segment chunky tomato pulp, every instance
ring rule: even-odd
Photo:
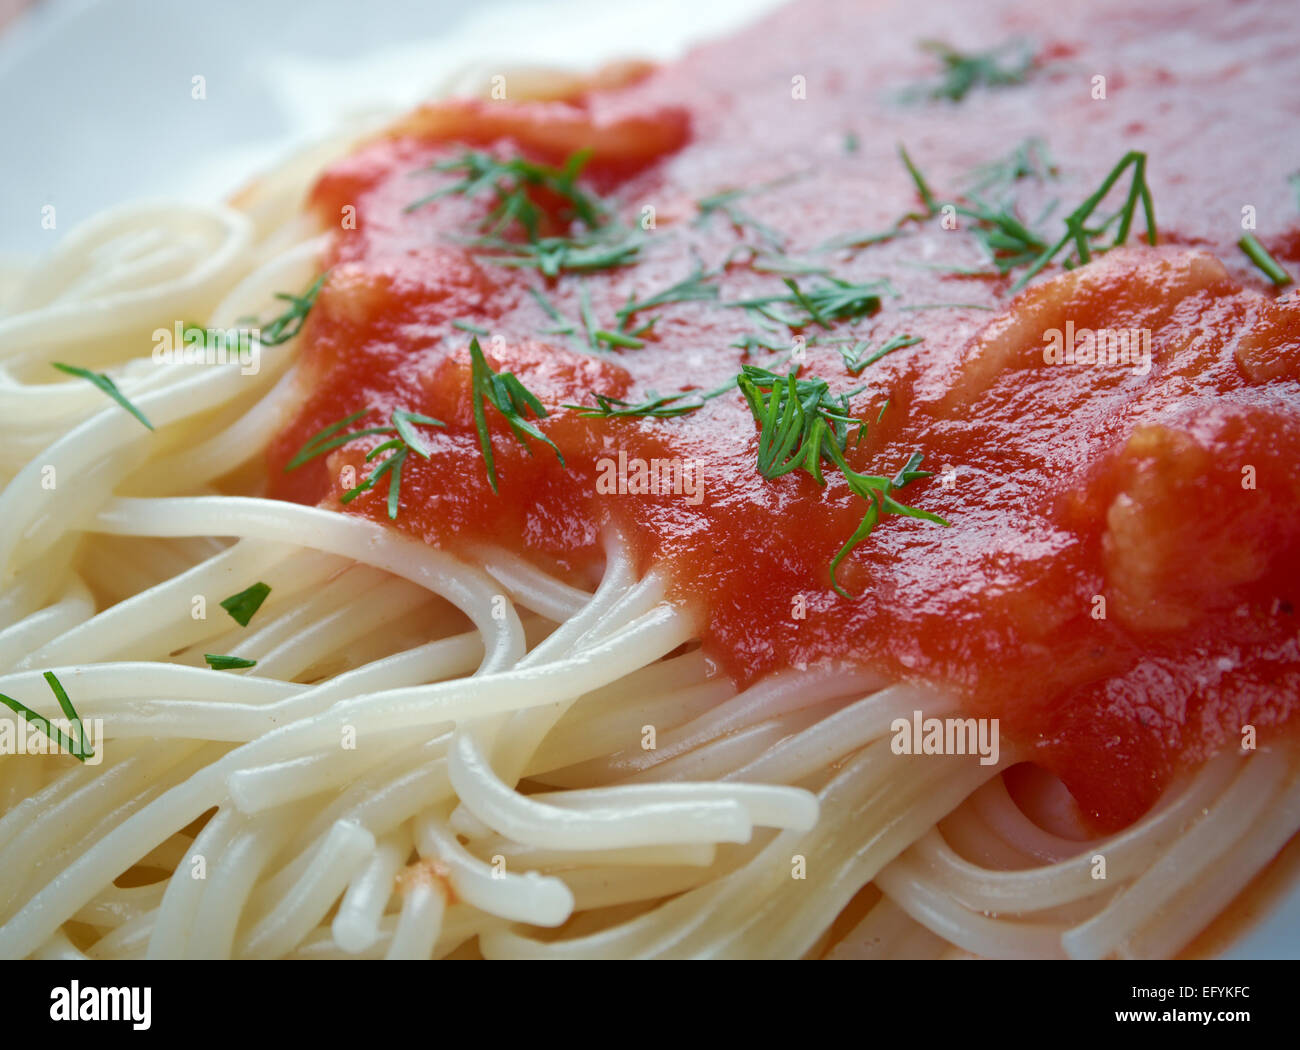
[[[1039,41],[1038,65],[1022,85],[974,91],[959,103],[901,97],[934,70],[913,42],[945,32],[910,5],[842,5],[808,2],[635,82],[559,102],[480,101],[429,106],[326,172],[309,202],[333,233],[328,277],[302,333],[302,408],[269,450],[271,495],[388,521],[386,481],[342,506],[340,496],[374,467],[363,459],[384,437],[363,438],[288,472],[286,462],[319,429],[368,408],[356,427],[382,425],[400,408],[445,422],[419,430],[432,455],[405,457],[395,527],[448,549],[488,540],[575,574],[599,565],[605,528],[621,529],[641,565],[666,570],[677,599],[696,608],[705,649],[741,684],[782,668],[855,661],[951,688],[1065,783],[1097,827],[1116,827],[1144,812],[1173,774],[1254,730],[1264,747],[1294,719],[1300,681],[1300,300],[1278,294],[1237,248],[1243,203],[1258,215],[1258,235],[1280,264],[1300,273],[1300,231],[1285,175],[1300,168],[1300,138],[1280,101],[1300,90],[1290,49],[1269,43],[1283,13],[1193,6],[1161,15],[1098,4],[1066,15],[1024,6],[969,9],[971,39],[996,43],[1012,30]],[[1016,215],[1040,221],[1051,238],[1128,149],[1144,150],[1161,243],[1139,248],[1140,216],[1125,246],[1067,273],[1054,263],[1019,296],[989,266],[966,215],[917,217],[878,243],[828,248],[845,234],[888,230],[922,203],[895,150],[903,142],[940,203],[969,184],[969,173],[1035,136],[1046,144],[1055,166],[1014,181]],[[803,470],[768,480],[755,469],[760,428],[735,389],[678,418],[590,418],[565,405],[720,387],[748,363],[785,371],[796,336],[802,336],[801,376],[824,378],[870,426],[844,455],[862,473],[893,476],[916,450],[935,476],[912,481],[896,498],[949,520],[950,527],[890,514],[840,565],[835,593],[827,567],[867,509],[828,461],[823,488]],[[470,147],[553,165],[590,148],[580,184],[642,233],[640,253],[622,265],[546,278],[535,267],[499,265],[472,245],[496,198],[450,193],[412,210],[406,206],[461,177],[426,169]],[[490,487],[472,413],[469,341],[475,327],[490,368],[515,374],[550,413],[537,424],[564,457],[534,439],[527,453],[492,409],[488,414],[500,494]],[[891,283],[871,313],[792,328],[734,302],[788,294],[787,275],[805,292],[831,280]],[[630,319],[642,346],[590,345],[589,331],[614,331],[629,295],[644,299],[704,271],[715,292],[645,310]],[[1153,67],[1149,41],[1172,21],[1196,61]],[[918,338],[851,376],[841,352],[859,338],[872,350],[902,335]],[[655,469],[670,491],[641,491],[640,463]],[[1091,71],[1112,70],[1106,99],[1093,98]],[[734,188],[747,192],[710,209],[697,203]],[[546,223],[561,221],[556,201],[537,196]]]

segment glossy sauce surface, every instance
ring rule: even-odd
[[[913,43],[947,33],[940,18],[912,5],[825,3],[812,0],[631,84],[562,103],[479,101],[428,107],[328,171],[314,189],[310,206],[329,227],[351,206],[358,222],[334,234],[328,279],[303,331],[303,408],[270,449],[271,495],[386,520],[387,483],[341,507],[345,467],[364,478],[371,437],[287,473],[284,465],[311,434],[362,408],[375,426],[398,407],[444,420],[445,428],[421,428],[432,458],[406,457],[396,527],[451,549],[486,538],[564,571],[598,565],[605,526],[622,529],[642,565],[667,569],[677,597],[698,610],[704,647],[742,685],[779,668],[852,660],[949,687],[1067,785],[1095,827],[1118,827],[1145,811],[1172,773],[1257,728],[1260,746],[1291,722],[1300,692],[1300,298],[1277,294],[1237,249],[1243,203],[1255,207],[1259,238],[1285,267],[1300,274],[1300,213],[1285,176],[1300,168],[1300,137],[1281,101],[1300,92],[1289,18],[1269,5],[1164,5],[1137,13],[1106,4],[1049,12],[1026,5],[981,5],[961,46],[974,49],[1023,35],[1037,42],[1037,65],[1024,85],[972,91],[961,103],[899,99],[914,84],[934,84],[934,62]],[[946,230],[938,216],[904,224],[900,236],[856,250],[818,250],[845,233],[886,230],[921,202],[895,150],[903,142],[942,202],[969,184],[968,174],[1034,136],[1047,143],[1055,174],[1015,182],[1018,214],[1026,220],[1061,202],[1039,228],[1052,235],[1128,149],[1145,150],[1161,244],[1120,249],[1068,274],[1054,266],[1015,299],[1009,277],[964,276],[943,268],[987,268],[964,220]],[[916,450],[936,477],[912,482],[898,498],[948,519],[951,528],[889,515],[838,570],[852,601],[831,590],[828,565],[866,511],[829,464],[824,488],[802,471],[769,481],[754,469],[759,430],[738,391],[677,419],[587,419],[562,405],[719,387],[747,363],[788,369],[775,351],[733,345],[755,334],[782,345],[802,334],[809,343],[800,374],[825,378],[870,427],[846,457],[862,473],[893,475]],[[456,178],[420,170],[472,146],[558,165],[579,147],[594,149],[583,179],[630,227],[655,210],[635,264],[556,279],[491,263],[467,247],[493,200],[452,195],[408,212],[409,203]],[[771,266],[795,263],[859,283],[887,278],[894,291],[872,315],[790,332],[728,302],[788,291]],[[551,413],[539,425],[566,461],[537,441],[528,455],[489,411],[501,494],[489,487],[472,416],[467,332],[452,321],[478,326],[490,366],[514,373]],[[642,349],[590,349],[582,332],[583,295],[599,328],[616,328],[615,311],[691,276],[718,269],[718,299],[663,305]],[[1147,332],[1151,367],[1044,363],[1045,333],[1068,328]],[[619,458],[688,464],[702,483],[671,494],[597,491]],[[903,334],[922,338],[851,376],[831,337],[881,343]],[[741,187],[742,222],[700,212],[697,201]],[[539,291],[577,331],[565,336],[528,289]],[[1177,30],[1181,43],[1165,57],[1149,41]],[[1105,101],[1090,93],[1094,72],[1109,73]],[[825,275],[794,273],[802,289],[820,287]]]

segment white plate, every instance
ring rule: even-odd
[[[224,0],[220,5],[174,0],[43,0],[0,35],[0,136],[6,151],[0,207],[0,254],[29,256],[46,252],[63,233],[107,205],[139,197],[166,196],[211,201],[221,198],[296,145],[323,135],[349,114],[412,104],[455,70],[482,60],[588,68],[618,57],[670,58],[694,42],[726,32],[777,5],[780,0],[553,0],[549,2],[434,0],[317,0]],[[1277,908],[1223,954],[1229,958],[1293,958],[1300,954],[1300,890],[1298,884]],[[56,229],[42,228],[42,207],[56,206]],[[204,77],[206,99],[192,98],[194,76]]]
[[[0,37],[0,141],[6,144],[4,191],[0,196],[0,254],[44,253],[66,231],[105,206],[132,198],[156,196],[217,200],[293,147],[327,133],[347,115],[412,105],[455,70],[482,60],[590,68],[617,57],[670,58],[697,40],[723,33],[777,5],[777,0],[660,0],[648,5],[602,0],[478,0],[471,6],[459,0],[324,0],[307,5],[291,0],[225,0],[220,4],[159,0],[43,0]],[[56,229],[42,229],[42,207],[55,205]],[[204,77],[204,100],[191,97],[195,76]]]

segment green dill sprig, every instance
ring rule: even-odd
[[[1237,242],[1238,246],[1247,256],[1272,282],[1276,287],[1282,287],[1292,282],[1293,278],[1271,255],[1253,235],[1248,233]]]
[[[223,348],[229,351],[238,352],[248,335],[246,331],[238,328],[221,329],[209,327],[190,321],[182,322],[182,337],[187,347],[199,340],[206,347]],[[194,341],[192,333],[200,333],[200,339]],[[253,318],[241,319],[252,322]]]
[[[87,369],[59,362],[51,362],[54,368],[66,374],[85,379],[105,393],[150,430],[154,430],[153,425],[136,406],[123,395],[112,379],[102,373],[97,373]]]
[[[749,332],[742,335],[728,345],[749,352],[760,349],[775,353],[789,353],[792,348],[789,338],[783,338],[774,332]],[[815,345],[818,338],[814,335],[807,338],[805,345],[810,346]]]
[[[941,65],[941,77],[937,83],[918,85],[903,94],[905,99],[923,98],[961,102],[970,91],[978,87],[1004,87],[1023,83],[1033,68],[1034,55],[1031,47],[1023,41],[1012,41],[988,50],[976,52],[963,52],[942,41],[925,39],[918,46],[937,57]]]
[[[287,473],[313,459],[362,437],[377,435],[397,435],[372,449],[365,457],[367,464],[390,452],[360,484],[344,492],[339,500],[345,505],[372,488],[385,477],[389,477],[387,509],[390,520],[396,520],[399,503],[402,468],[408,453],[413,451],[422,458],[429,459],[431,454],[416,430],[416,425],[444,427],[443,421],[406,410],[395,410],[390,414],[390,426],[373,426],[347,432],[343,429],[375,410],[366,407],[329,425],[309,438],[284,468]]]
[[[242,627],[247,627],[249,623],[271,592],[271,586],[261,581],[223,600],[219,604]]]
[[[391,432],[395,432],[397,436],[377,446],[366,455],[365,462],[371,462],[387,453],[387,457],[378,463],[366,479],[341,495],[340,502],[345,505],[372,488],[386,476],[390,479],[387,497],[387,514],[390,520],[396,519],[399,506],[402,469],[408,453],[413,451],[422,458],[429,459],[431,454],[415,429],[415,425],[446,426],[441,420],[404,410],[394,410],[390,417],[392,424]]]
[[[483,223],[482,232],[501,235],[517,222],[530,241],[538,241],[543,213],[530,191],[543,190],[565,200],[571,218],[581,221],[590,229],[598,228],[609,211],[604,202],[578,187],[576,180],[591,156],[591,150],[581,150],[570,156],[562,168],[555,168],[518,157],[501,160],[483,151],[467,149],[461,155],[431,165],[424,171],[460,174],[462,178],[406,205],[404,209],[408,213],[446,196],[457,195],[471,199],[485,192],[494,193],[496,202]]]
[[[490,330],[472,322],[462,319],[454,319],[450,321],[450,325],[455,328],[473,335],[477,335],[485,337],[491,335]]]
[[[1151,194],[1145,178],[1147,154],[1137,151],[1129,151],[1105,178],[1099,188],[1065,218],[1066,232],[1058,241],[1044,249],[1010,289],[1013,293],[1021,289],[1068,245],[1073,243],[1074,249],[1063,264],[1068,269],[1091,261],[1093,251],[1103,252],[1126,242],[1135,217],[1137,205],[1141,204],[1148,243],[1154,245],[1157,238],[1157,230]],[[1128,191],[1123,206],[1096,225],[1088,226],[1086,222],[1126,171],[1132,168]],[[1117,227],[1113,237],[1107,245],[1103,239],[1112,226]]]
[[[838,567],[850,552],[869,538],[883,515],[892,514],[923,520],[950,528],[951,523],[937,514],[902,504],[892,495],[914,480],[930,477],[933,473],[917,470],[924,457],[921,452],[913,452],[901,470],[892,477],[867,475],[856,472],[847,463],[839,450],[832,443],[826,447],[827,453],[841,471],[854,494],[870,504],[858,527],[830,562],[830,576],[833,589],[843,597],[852,600],[852,596],[840,586],[836,577]]]
[[[738,230],[751,229],[777,252],[784,252],[785,239],[782,234],[770,227],[742,208],[737,202],[745,198],[786,184],[799,177],[797,173],[754,186],[731,189],[714,194],[696,201],[697,212],[696,225],[704,225],[716,215],[722,215]]]
[[[95,754],[87,745],[84,727],[65,689],[53,672],[45,672],[43,676],[70,725],[75,728],[77,739],[73,740],[56,727],[46,718],[15,699],[0,693],[0,702],[43,732],[47,738],[82,763]]]
[[[757,465],[760,473],[770,480],[801,468],[822,485],[821,462],[832,457],[827,448],[833,444],[841,451],[846,447],[851,428],[857,426],[860,438],[866,426],[849,412],[849,399],[864,388],[859,387],[845,394],[832,395],[826,381],[815,377],[800,379],[796,367],[784,377],[757,366],[744,365],[736,381],[760,429]]]
[[[1019,291],[1071,243],[1074,249],[1063,262],[1067,269],[1090,262],[1094,252],[1102,253],[1127,241],[1139,203],[1142,207],[1148,243],[1156,244],[1156,225],[1150,191],[1145,178],[1146,154],[1130,150],[1090,196],[1065,218],[1066,232],[1052,244],[1016,216],[1009,205],[993,205],[972,190],[962,202],[953,205],[956,212],[976,221],[972,230],[1001,275],[1023,266],[1027,268],[1009,290],[1013,293]],[[1027,170],[1033,174],[1054,172],[1054,167],[1026,152],[1008,162],[1005,158],[998,173],[983,173],[984,185],[1024,177],[1018,173]],[[1088,220],[1128,169],[1133,169],[1124,205],[1097,224],[1088,226]],[[898,152],[931,217],[940,210],[940,204],[917,165],[900,144]],[[1113,227],[1115,232],[1107,244],[1106,239]]]
[[[476,337],[470,344],[472,383],[472,404],[475,424],[489,481],[494,492],[499,492],[490,435],[486,422],[485,407],[491,405],[506,421],[519,444],[531,454],[528,438],[540,440],[552,448],[561,465],[565,465],[563,455],[551,439],[524,416],[529,412],[538,418],[544,418],[549,414],[541,403],[512,372],[496,373],[489,367]]]
[[[703,406],[703,402],[682,404],[681,399],[687,395],[683,393],[668,395],[651,395],[641,402],[636,403],[591,391],[591,395],[596,402],[595,406],[565,403],[564,407],[576,410],[579,416],[606,418],[639,417],[669,418],[689,413]]]
[[[260,328],[259,341],[263,346],[275,346],[285,343],[297,335],[314,305],[317,297],[328,275],[327,271],[322,273],[302,295],[298,296],[288,293],[276,293],[275,297],[290,304],[285,311],[276,317],[265,326]]]
[[[972,309],[991,312],[995,311],[995,307],[983,304],[956,302],[940,302],[936,303],[909,304],[898,307],[902,311],[926,311],[934,309]]]
[[[996,226],[1006,226],[1005,217],[1015,221],[1007,206],[991,206],[980,195],[990,188],[1005,190],[1019,180],[1032,177],[1042,180],[1056,177],[1057,168],[1040,139],[1027,139],[1002,158],[981,166],[971,173],[971,183],[966,192],[969,216]],[[907,223],[931,217],[939,211],[940,205],[926,179],[901,143],[897,151],[925,207],[925,212],[908,212],[887,229],[854,232],[830,238],[817,246],[814,251],[856,250],[891,240],[901,235]]]
[[[707,272],[698,262],[691,274],[672,285],[644,298],[637,298],[634,293],[630,293],[626,302],[616,313],[620,331],[626,331],[633,316],[642,311],[668,304],[691,301],[710,301],[718,299],[719,292],[718,285],[709,283],[715,275]]]
[[[544,277],[553,278],[564,272],[580,272],[608,269],[631,264],[639,255],[643,242],[635,233],[619,228],[607,228],[590,233],[540,238],[526,242],[510,241],[499,237],[489,236],[466,240],[468,245],[489,251],[483,257],[485,261],[501,266],[537,269]]]
[[[390,453],[374,467],[370,474],[361,482],[341,494],[340,502],[345,505],[371,489],[387,475],[389,479],[387,509],[390,520],[395,520],[397,512],[400,493],[401,474],[407,451],[402,440],[397,437],[380,444],[365,455],[365,462],[370,463],[378,457]]]
[[[901,224],[885,230],[857,231],[827,239],[815,248],[814,252],[824,252],[844,250],[854,251],[894,239],[902,233]]]
[[[841,395],[831,395],[827,382],[815,377],[797,379],[797,368],[784,377],[747,365],[736,380],[760,429],[757,469],[765,478],[774,479],[793,470],[804,470],[820,485],[826,484],[821,470],[824,459],[840,469],[853,493],[870,504],[856,531],[829,563],[832,587],[845,598],[852,598],[838,583],[835,572],[848,553],[867,539],[884,514],[894,514],[926,520],[946,526],[950,524],[939,515],[903,505],[892,494],[914,480],[932,475],[917,469],[923,458],[919,452],[912,454],[900,472],[891,478],[857,473],[845,460],[851,428],[857,427],[855,445],[861,442],[868,425],[852,416],[848,402],[862,387]]]
[[[994,209],[979,203],[969,206],[955,206],[958,213],[977,220],[972,232],[999,273],[1004,275],[1014,269],[1034,262],[1046,248],[1045,243],[1006,208]]]
[[[753,310],[768,318],[786,325],[792,329],[800,329],[815,323],[828,331],[832,326],[831,322],[867,316],[879,310],[882,294],[893,294],[888,281],[880,280],[857,284],[831,276],[817,286],[804,290],[794,278],[785,278],[783,282],[789,290],[787,294],[755,297],[726,304]],[[774,309],[779,305],[794,306],[804,311],[804,316],[793,315]]]
[[[621,326],[616,330],[605,327],[597,318],[591,304],[588,290],[585,284],[579,284],[579,322],[569,321],[539,290],[530,287],[526,289],[547,315],[556,323],[554,327],[544,330],[544,334],[556,334],[574,337],[582,334],[587,349],[598,351],[605,349],[638,349],[646,345],[640,337],[652,327],[654,321],[633,331],[625,331]]]
[[[576,332],[576,326],[561,314],[554,304],[540,291],[530,286],[526,290],[533,298],[539,306],[556,325],[553,329],[549,330],[547,334],[556,334],[571,335]]]
[[[256,666],[257,661],[230,655],[210,654],[204,654],[204,659],[212,670],[230,670],[250,668]]]
[[[906,334],[901,334],[890,339],[877,349],[868,353],[871,345],[867,342],[854,342],[850,348],[836,347],[844,360],[846,370],[855,377],[869,366],[895,350],[915,345],[923,341],[923,337],[917,337]]]
[[[1020,180],[1031,179],[1041,182],[1056,179],[1060,172],[1043,140],[1035,136],[1022,141],[1008,153],[971,171],[968,177],[967,195],[972,196],[980,195],[989,190],[1007,190]]]
[[[318,457],[361,437],[395,432],[393,427],[370,427],[355,431],[343,432],[344,428],[359,420],[374,410],[366,408],[349,415],[325,427],[309,438],[292,458],[286,464],[283,470],[287,473]]]
[[[579,288],[579,310],[584,330],[586,334],[588,347],[593,350],[600,350],[603,344],[610,349],[620,348],[629,349],[638,349],[644,347],[644,342],[633,334],[610,330],[601,325],[593,312],[588,291],[584,284]]]
[[[1022,223],[1008,205],[990,205],[973,189],[963,203],[952,204],[954,211],[976,221],[971,230],[999,272],[1004,274],[1013,268],[1033,262],[1046,248],[1045,242]],[[919,167],[900,143],[898,152],[926,208],[924,216],[907,215],[899,222],[904,222],[911,218],[926,218],[938,214],[941,206]]]
[[[917,190],[918,194],[926,208],[926,216],[934,216],[938,211],[938,204],[925,178],[904,147],[901,143],[896,147],[900,157]]]
[[[596,405],[565,404],[564,407],[576,410],[580,417],[619,418],[643,417],[650,418],[669,418],[687,414],[702,408],[706,402],[736,388],[734,379],[710,391],[682,391],[674,394],[660,395],[652,392],[641,402],[632,402],[597,393],[591,392]]]
[[[431,165],[423,171],[460,174],[463,178],[405,206],[407,213],[446,196],[457,195],[470,199],[490,191],[496,201],[479,228],[479,237],[457,239],[484,252],[484,260],[500,266],[534,268],[549,279],[566,272],[582,272],[612,268],[633,263],[642,248],[642,238],[613,219],[613,208],[599,197],[579,187],[577,180],[591,155],[591,149],[575,152],[560,169],[517,157],[501,160],[486,152],[469,149],[458,156]],[[562,221],[580,223],[580,228],[562,235],[543,235],[544,211],[533,196],[540,191],[563,201]]]

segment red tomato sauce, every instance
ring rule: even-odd
[[[1278,263],[1300,275],[1300,213],[1285,176],[1300,168],[1300,137],[1282,100],[1300,91],[1289,17],[1274,6],[1092,5],[1065,13],[1024,4],[965,7],[962,46],[974,50],[1016,35],[1035,40],[1037,60],[1025,84],[972,91],[961,103],[900,98],[912,85],[935,83],[934,62],[913,44],[949,33],[937,14],[907,5],[805,2],[624,87],[594,90],[569,102],[470,101],[429,106],[327,171],[309,205],[334,233],[326,264],[332,269],[302,334],[303,405],[269,450],[270,495],[386,521],[387,482],[342,507],[344,467],[365,478],[373,436],[286,473],[285,464],[311,434],[357,410],[374,409],[358,426],[383,424],[398,407],[446,422],[421,431],[432,457],[406,456],[395,527],[442,547],[493,540],[560,571],[585,572],[600,564],[602,529],[614,524],[627,536],[642,567],[667,570],[675,596],[698,610],[703,645],[740,686],[781,668],[855,660],[951,688],[1063,782],[1098,829],[1120,827],[1146,810],[1172,775],[1256,729],[1262,747],[1295,720],[1300,671],[1300,297],[1278,294],[1235,246],[1245,204]],[[734,345],[763,330],[753,313],[726,303],[787,291],[772,261],[818,266],[855,283],[887,278],[894,290],[873,315],[766,337],[809,339],[801,375],[825,378],[870,427],[846,458],[860,472],[893,476],[915,449],[936,476],[910,483],[897,498],[948,519],[952,527],[888,515],[839,568],[851,601],[831,590],[828,565],[867,509],[829,463],[824,488],[802,471],[768,481],[755,468],[759,429],[738,391],[677,419],[586,419],[564,404],[715,388],[776,353]],[[1049,148],[1056,176],[1016,182],[1017,214],[1028,220],[1061,201],[1039,227],[1052,235],[1128,149],[1145,150],[1160,246],[1121,248],[1066,274],[1055,264],[1016,298],[1007,277],[953,273],[987,266],[966,220],[947,230],[939,217],[906,223],[900,236],[856,250],[819,248],[848,232],[886,230],[921,201],[895,150],[903,142],[941,202],[960,191],[967,173],[1036,136]],[[469,146],[558,165],[580,147],[594,150],[580,184],[606,198],[629,227],[655,214],[634,264],[557,278],[489,262],[462,241],[478,231],[494,199],[451,194],[409,212],[406,205],[457,178],[420,170]],[[488,409],[501,494],[490,488],[472,416],[468,333],[452,321],[478,326],[489,365],[515,374],[550,412],[538,425],[564,456],[537,442],[526,453]],[[598,326],[610,330],[629,295],[649,297],[700,267],[722,268],[717,299],[662,305],[641,349],[584,347],[583,294]],[[1045,362],[1045,332],[1132,329],[1150,341],[1150,368]],[[702,481],[695,493],[599,492],[597,482],[620,458],[690,464]],[[851,376],[828,336],[854,335],[875,347],[901,334],[923,338]],[[759,187],[736,201],[742,216],[701,215],[696,202],[727,190]],[[577,330],[566,337],[528,289],[538,290]],[[1166,57],[1157,41],[1176,26],[1183,46]],[[1093,98],[1097,73],[1107,76],[1106,99]],[[826,278],[794,273],[805,290]]]

